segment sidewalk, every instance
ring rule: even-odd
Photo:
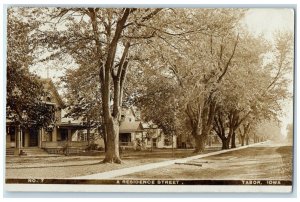
[[[264,144],[268,144],[268,140],[267,142],[263,142],[245,146],[237,148],[225,150],[220,150],[220,151],[197,155],[185,158],[155,163],[153,163],[137,166],[126,168],[116,170],[95,174],[70,178],[68,179],[109,179],[134,173],[153,169],[167,166],[172,165],[176,163],[185,163],[189,161],[215,155],[224,153],[228,152],[247,148]]]

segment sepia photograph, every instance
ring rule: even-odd
[[[214,7],[139,6],[63,5],[57,6],[31,5],[27,6],[7,5],[5,12],[6,82],[6,111],[4,173],[4,190],[11,192],[43,191],[48,192],[187,192],[291,193],[294,185],[294,141],[293,131],[294,97],[295,9],[291,7]]]

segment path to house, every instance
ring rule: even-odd
[[[216,155],[232,151],[244,149],[249,147],[258,146],[266,146],[271,145],[269,141],[266,142],[258,143],[241,147],[236,148],[227,150],[223,150],[209,153],[205,154],[202,154],[189,157],[180,159],[166,161],[142,165],[131,167],[115,170],[90,175],[82,176],[71,178],[69,179],[108,179],[117,177],[127,175],[134,173],[140,172],[167,166],[173,165],[176,163],[185,163],[193,160]]]

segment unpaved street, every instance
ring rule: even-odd
[[[191,161],[184,164],[176,164],[171,166],[135,173],[117,178],[124,179],[171,179],[216,180],[229,180],[252,179],[267,179],[288,180],[292,180],[292,146],[278,146],[264,145],[262,146],[251,147],[240,150],[203,158]]]

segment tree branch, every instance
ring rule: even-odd
[[[218,84],[222,79],[224,75],[225,75],[227,71],[231,61],[235,53],[238,42],[239,36],[239,34],[238,34],[236,39],[236,43],[235,41],[234,47],[232,53],[229,58],[224,68],[222,73],[218,79],[217,82]]]

